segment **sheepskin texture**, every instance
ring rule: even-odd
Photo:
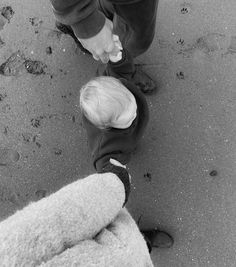
[[[125,199],[124,186],[115,174],[109,173],[104,174],[94,174],[66,186],[57,192],[37,202],[32,203],[0,223],[0,262],[3,267],[20,266],[24,267],[31,266],[55,266],[112,267],[124,266],[147,267],[153,267],[146,244],[135,222],[125,208],[121,209]]]

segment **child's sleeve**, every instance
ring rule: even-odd
[[[102,169],[101,172],[104,173],[110,172],[116,174],[119,179],[120,179],[124,186],[125,192],[125,201],[123,205],[124,206],[128,200],[128,199],[130,192],[130,179],[128,171],[127,172],[126,168],[115,165],[110,162],[111,157],[109,160]]]
[[[114,63],[114,62],[109,61],[107,65],[106,71],[105,71],[104,75],[109,76],[110,76],[120,79],[118,78],[123,78],[127,80],[131,80],[133,75],[135,71],[135,66],[134,68],[133,60],[128,50],[124,49],[122,51],[122,59],[119,61]]]
[[[121,147],[119,143],[123,143],[123,140],[116,135],[111,133],[106,136],[106,130],[99,129],[94,125],[83,115],[83,125],[86,130],[87,134],[88,142],[91,152],[92,159],[95,170],[99,173],[111,172],[116,174],[122,182],[124,186],[125,190],[125,200],[124,204],[127,202],[130,191],[130,184],[128,172],[123,168],[115,166],[110,163],[110,158],[114,159],[118,161],[122,164],[126,164],[130,158],[130,153],[122,153],[119,148]]]

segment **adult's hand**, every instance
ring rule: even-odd
[[[100,60],[104,63],[107,63],[109,60],[109,53],[111,53],[115,47],[115,42],[113,38],[113,22],[106,18],[105,24],[104,25],[101,31],[96,35],[90,38],[86,39],[82,39],[78,38],[79,42],[80,41],[84,48],[91,52],[95,60]]]

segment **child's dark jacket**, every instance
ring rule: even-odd
[[[139,140],[140,140],[143,134],[148,121],[149,115],[147,103],[143,94],[139,90],[136,86],[124,79],[120,79],[124,85],[135,97],[137,105],[137,115],[135,119],[130,127],[126,129],[118,129],[114,128],[106,129],[99,129],[94,126],[84,115],[83,118],[84,127],[86,128],[88,137],[88,141],[92,154],[93,163],[95,168],[98,172],[102,172],[102,170],[108,163],[110,158],[115,159],[124,164],[128,163],[131,154],[135,149]]]

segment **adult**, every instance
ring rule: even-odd
[[[141,67],[134,64],[133,59],[146,51],[152,42],[155,32],[156,17],[158,0],[50,0],[53,7],[53,11],[57,21],[56,25],[58,29],[72,36],[83,52],[92,54],[94,59],[99,60],[106,64],[109,60],[109,57],[116,49],[114,34],[118,36],[121,42],[123,47],[127,50],[130,57],[124,59],[124,66],[120,59],[122,70],[124,73],[124,78],[129,79],[144,93],[152,93],[156,88],[156,83],[143,71]],[[152,243],[159,247],[170,247],[173,243],[172,237],[167,233],[157,230],[153,230],[148,233],[147,243],[152,239]],[[128,68],[128,73],[125,73]]]
[[[57,192],[49,196],[29,205],[0,223],[0,258],[1,266],[27,266],[56,267],[76,266],[87,267],[124,266],[137,267],[153,267],[146,243],[135,222],[125,208],[122,208],[125,202],[126,195],[123,178],[121,179],[113,173],[94,174],[78,180],[64,187]]]
[[[50,0],[52,4],[54,13],[57,21],[57,27],[64,32],[70,34],[85,52],[91,53],[94,59],[107,63],[109,59],[109,54],[113,52],[115,48],[115,42],[113,38],[113,34],[118,35],[123,47],[126,48],[133,57],[137,57],[146,51],[152,42],[155,32],[156,17],[158,0],[70,0],[66,1],[60,0]],[[145,73],[140,66],[133,65],[133,70],[132,81],[145,93],[152,93],[156,88],[156,82],[152,80],[150,76]]]

